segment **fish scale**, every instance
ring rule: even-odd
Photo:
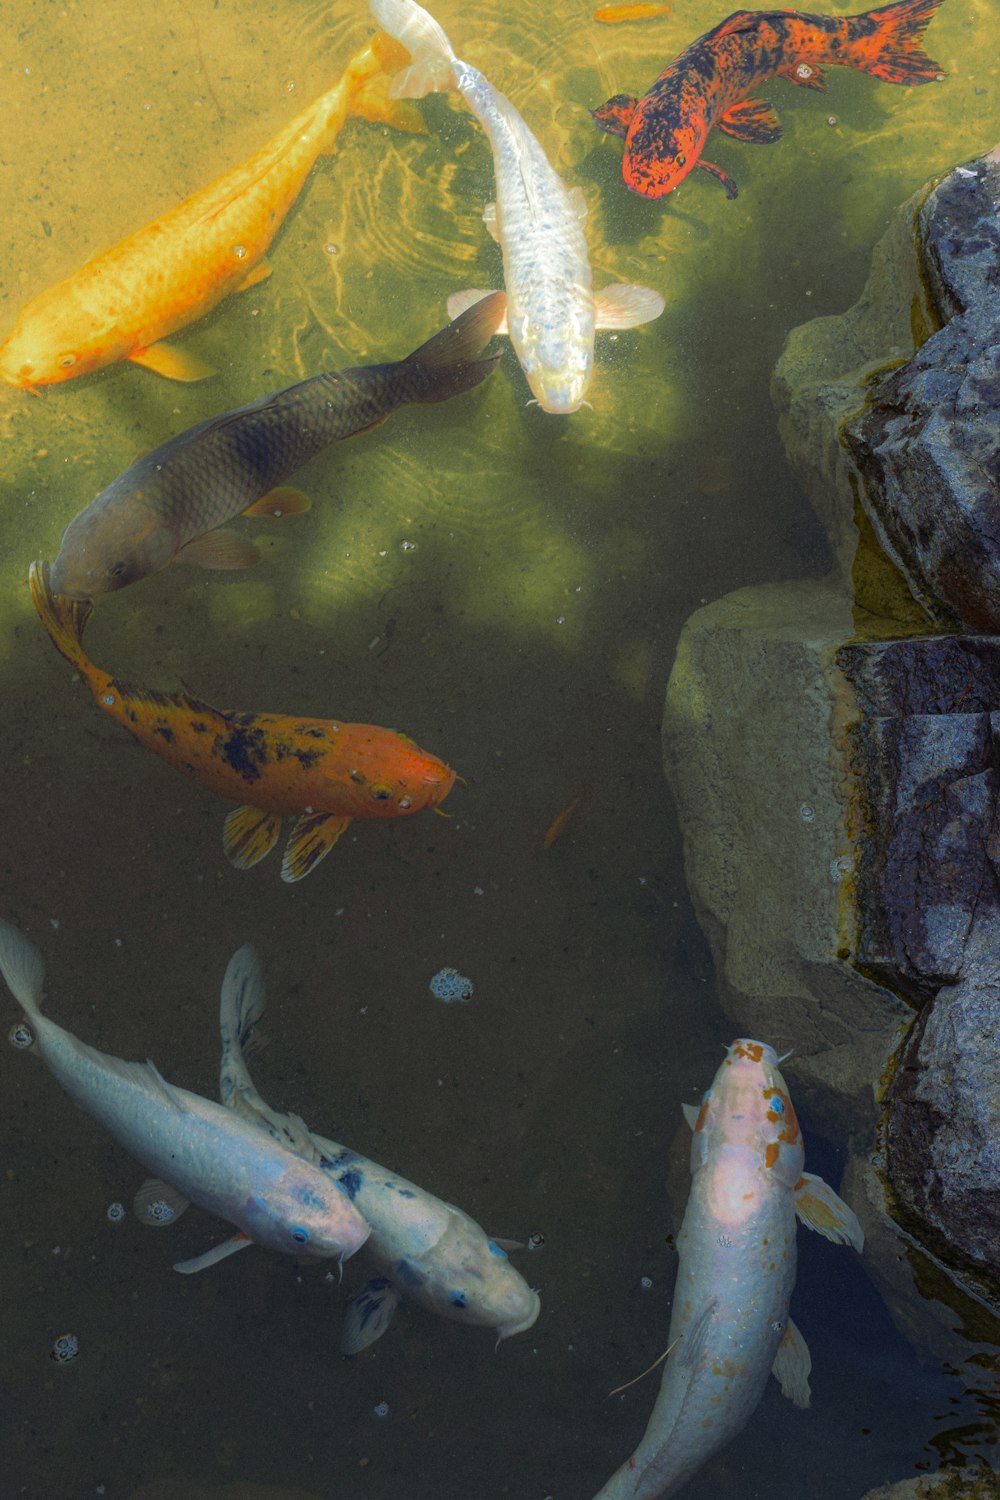
[[[213,567],[245,566],[257,559],[252,544],[240,538],[202,539],[253,505],[329,444],[365,431],[404,404],[440,402],[476,386],[490,374],[499,358],[476,358],[504,315],[504,296],[497,292],[461,315],[403,360],[323,373],[195,425],[136,461],[68,524],[50,575],[53,592],[78,600],[118,589],[164,567],[175,557]]]

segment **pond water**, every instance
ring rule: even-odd
[[[217,1091],[219,981],[232,950],[252,939],[268,977],[267,1044],[254,1068],[265,1097],[464,1208],[494,1234],[544,1242],[516,1259],[543,1299],[538,1323],[494,1352],[492,1336],[403,1306],[383,1340],[353,1361],[338,1353],[343,1300],[366,1276],[349,1263],[342,1289],[312,1267],[256,1249],[189,1279],[170,1268],[225,1235],[200,1209],[162,1233],[105,1216],[112,1201],[130,1202],[144,1170],[66,1098],[31,1053],[2,1052],[3,1495],[42,1500],[267,1495],[420,1500],[587,1500],[626,1456],[646,1425],[657,1376],[608,1399],[664,1349],[680,1210],[665,1189],[686,1149],[679,1109],[705,1089],[735,1028],[718,1010],[708,949],[691,910],[658,738],[663,692],[681,625],[695,607],[735,587],[825,571],[827,546],[784,462],[767,389],[788,329],[854,302],[890,212],[924,181],[1000,138],[993,4],[952,0],[932,22],[927,47],[948,71],[945,84],[907,91],[834,69],[825,95],[768,84],[785,136],[766,150],[713,135],[709,155],[740,182],[734,203],[702,172],[659,204],[630,195],[620,179],[620,144],[594,130],[586,110],[617,92],[642,92],[669,58],[725,13],[688,0],[649,25],[600,26],[582,0],[441,0],[435,11],[457,50],[513,99],[567,183],[583,187],[595,284],[635,281],[661,290],[667,310],[647,328],[598,339],[592,406],[564,419],[537,409],[511,350],[485,387],[438,407],[411,407],[298,473],[313,509],[279,524],[239,522],[266,553],[248,574],[172,568],[98,605],[86,645],[99,666],[163,691],[184,684],[214,704],[396,725],[462,773],[441,817],[354,824],[318,871],[294,887],[279,881],[277,855],[242,873],[222,855],[223,803],[146,753],[99,713],[38,626],[25,585],[30,559],[54,556],[67,521],[137,455],[205,417],[322,370],[403,356],[443,324],[452,290],[500,283],[500,258],[480,219],[494,180],[486,138],[461,100],[428,99],[420,137],[349,122],[335,156],[320,160],[274,246],[272,277],[173,338],[220,371],[190,386],[126,365],[34,394],[0,387],[4,498],[0,556],[0,670],[4,692],[3,911],[45,954],[52,1017],[112,1055],[154,1059],[167,1079],[210,1097]],[[334,81],[369,29],[361,4],[186,0],[170,7],[10,0],[0,41],[5,80],[0,332],[28,298],[242,160]],[[752,1425],[692,1481],[685,1495],[857,1500],[867,1488],[976,1451],[983,1433],[955,1375],[903,1341],[853,1253],[802,1232],[794,1315],[813,1352],[813,1407],[801,1413],[771,1385]],[[847,1144],[807,1136],[807,1164],[837,1186]],[[444,1006],[428,988],[444,965],[473,980],[470,1002]],[[68,1331],[80,1353],[63,1367],[48,1356]],[[546,830],[577,796],[580,803],[548,849]]]

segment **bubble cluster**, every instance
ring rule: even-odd
[[[106,1216],[109,1221],[116,1224],[122,1222],[126,1216],[126,1209],[122,1203],[115,1201],[110,1204],[106,1211]]]
[[[16,1048],[22,1050],[30,1048],[34,1042],[34,1035],[29,1025],[23,1020],[14,1023],[9,1030],[8,1037],[10,1044]]]
[[[71,1333],[65,1333],[56,1339],[50,1352],[50,1357],[57,1363],[68,1363],[77,1357],[79,1350],[79,1344],[77,1336]]]
[[[429,987],[432,994],[438,999],[445,1003],[468,1002],[472,997],[474,990],[471,980],[463,976],[454,967],[444,967],[431,979]]]
[[[165,1224],[171,1222],[174,1217],[174,1209],[165,1199],[158,1199],[149,1203],[146,1210],[147,1217],[158,1223]]]
[[[373,1408],[374,1414],[375,1415],[380,1418],[384,1418],[388,1416],[390,1409],[388,1403],[382,1401]]]

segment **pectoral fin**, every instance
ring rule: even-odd
[[[174,1264],[173,1269],[182,1274],[193,1274],[214,1264],[248,1246],[253,1243],[247,1235],[240,1231],[229,1239],[211,1248],[203,1254]]]
[[[807,1408],[810,1403],[810,1390],[808,1377],[811,1369],[811,1357],[805,1341],[793,1321],[789,1319],[785,1332],[777,1351],[772,1367],[772,1372],[779,1383],[782,1393],[798,1407]]]
[[[248,290],[269,278],[272,273],[273,267],[267,262],[262,260],[254,267],[235,289],[238,293]]]
[[[294,825],[286,847],[282,863],[281,876],[284,881],[291,883],[305,878],[327,854],[349,825],[352,818],[319,813],[302,816]]]
[[[128,356],[131,361],[167,378],[186,383],[195,382],[217,373],[215,369],[188,352],[177,349],[163,342],[159,342]]]
[[[499,243],[500,237],[497,215],[496,202],[488,202],[484,207],[482,217],[483,223],[491,237],[495,242]]]
[[[735,199],[738,195],[738,187],[734,180],[720,168],[701,157],[695,165],[715,178],[723,185],[728,199]]]
[[[569,190],[569,201],[580,222],[585,221],[588,213],[588,207],[585,196],[582,190],[579,186],[575,186]]]
[[[400,1292],[385,1278],[379,1277],[369,1281],[358,1296],[351,1301],[345,1314],[340,1343],[341,1352],[346,1355],[353,1355],[370,1346],[379,1339],[388,1327],[400,1300]]]
[[[368,79],[355,96],[350,106],[350,114],[372,122],[385,124],[406,133],[427,134],[427,128],[421,114],[414,105],[399,98],[390,96],[391,79],[384,72]]]
[[[311,509],[311,500],[301,491],[291,486],[279,486],[269,491],[242,513],[246,516],[256,518],[281,519],[290,515],[306,513]]]
[[[734,105],[721,116],[717,123],[719,129],[732,137],[748,143],[761,144],[775,143],[781,136],[782,129],[776,113],[768,101],[760,99],[749,99]]]
[[[600,130],[623,138],[627,136],[631,121],[638,104],[638,98],[622,94],[610,98],[596,110],[591,111],[592,118]]]
[[[697,1125],[700,1115],[700,1111],[699,1107],[686,1103],[682,1103],[681,1108],[685,1120],[692,1132],[696,1130]]]
[[[859,1253],[863,1250],[864,1233],[854,1212],[821,1178],[809,1173],[802,1173],[794,1190],[794,1200],[796,1213],[803,1224],[834,1242],[851,1244]]]
[[[703,1308],[688,1327],[681,1333],[678,1360],[685,1368],[693,1368],[696,1364],[704,1351],[711,1322],[717,1308],[717,1301],[714,1297]]]
[[[236,570],[252,567],[261,560],[261,554],[250,540],[234,532],[223,529],[216,529],[193,539],[178,550],[172,561],[214,570]]]
[[[612,284],[595,296],[595,317],[597,329],[627,329],[652,321],[663,312],[665,305],[664,298],[654,290],[634,284]]]
[[[492,294],[492,290],[471,288],[452,294],[447,300],[447,310],[449,319],[453,321],[464,312]],[[493,332],[500,334],[509,334],[506,312],[505,310],[501,320]]]
[[[190,1201],[174,1187],[155,1177],[146,1180],[139,1188],[133,1200],[133,1211],[141,1222],[151,1227],[164,1227],[175,1222],[186,1210]]]
[[[223,832],[223,846],[226,856],[237,869],[249,869],[266,856],[277,841],[281,828],[282,818],[250,806],[241,806],[228,814],[225,820]]]

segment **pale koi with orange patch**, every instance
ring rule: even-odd
[[[658,1398],[644,1436],[635,1451],[600,1491],[596,1500],[654,1500],[675,1494],[714,1453],[730,1441],[751,1420],[772,1371],[794,1404],[808,1406],[810,1355],[788,1312],[796,1271],[796,1217],[829,1239],[863,1249],[863,1233],[854,1212],[819,1178],[805,1172],[801,1131],[774,1050],[765,1043],[740,1038],[732,1044],[700,1108],[684,1106],[693,1134],[691,1153],[692,1187],[677,1244],[679,1261],[666,1359]]]

